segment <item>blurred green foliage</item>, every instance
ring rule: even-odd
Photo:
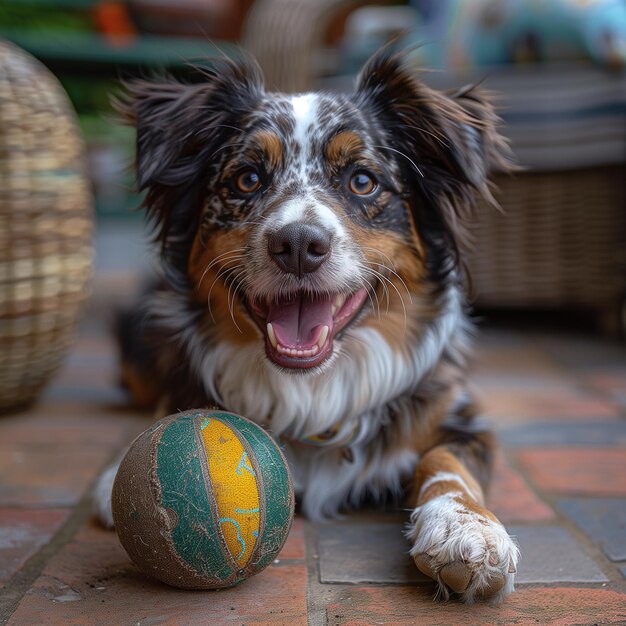
[[[0,23],[4,29],[15,29],[45,32],[52,30],[56,31],[87,32],[95,30],[90,10],[94,3],[90,0],[60,0],[55,1],[47,0],[3,0],[0,4]]]

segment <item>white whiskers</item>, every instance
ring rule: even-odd
[[[206,275],[211,268],[220,261],[232,255],[234,258],[241,259],[245,258],[240,253],[245,251],[245,248],[242,247],[230,250],[229,250],[219,255],[212,260],[205,269],[200,279],[196,288],[199,289]],[[230,258],[227,260],[231,260]]]

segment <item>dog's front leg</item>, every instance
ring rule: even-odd
[[[412,544],[411,555],[420,571],[437,581],[440,594],[446,599],[451,592],[460,594],[462,600],[469,603],[482,598],[498,604],[513,590],[519,550],[498,519],[484,505],[484,489],[480,482],[488,479],[489,463],[484,460],[490,458],[493,439],[489,432],[468,433],[446,430],[441,433],[441,443],[428,451],[422,458],[416,471],[413,501],[414,507],[407,535]]]

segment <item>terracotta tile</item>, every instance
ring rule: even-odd
[[[2,445],[14,444],[29,445],[45,445],[52,448],[60,445],[71,446],[97,444],[101,446],[122,445],[134,433],[149,427],[151,420],[149,415],[122,409],[117,411],[101,407],[73,402],[56,403],[42,402],[32,408],[27,412],[3,417],[0,421],[0,441]]]
[[[14,509],[0,508],[0,587],[23,566],[26,561],[48,542],[69,516],[71,510],[51,509]]]
[[[113,452],[112,448],[102,445],[76,446],[60,444],[52,445],[25,445],[5,444],[3,441],[0,445],[0,474],[2,478],[0,485],[0,505],[9,506],[31,506],[35,505],[64,506],[76,504],[88,486]]]
[[[509,344],[502,340],[502,335],[496,338],[487,333],[482,333],[478,338],[476,343],[477,347],[473,363],[472,370],[482,373],[487,372],[530,373],[545,375],[557,375],[563,372],[562,368],[541,347],[529,345],[529,341],[522,344]]]
[[[626,449],[544,448],[521,450],[517,453],[521,462],[537,487],[548,492],[562,493],[576,495],[626,495]]]
[[[19,605],[9,622],[13,626],[28,626],[36,624],[50,624],[108,626],[112,624],[172,624],[181,625],[244,623],[248,626],[259,624],[306,624],[306,597],[307,575],[306,566],[297,564],[272,565],[256,576],[232,589],[217,591],[188,591],[171,588],[140,573],[130,561],[118,541],[115,533],[90,525],[82,530],[73,542],[68,543],[52,560]]]
[[[302,517],[296,515],[292,527],[286,542],[278,556],[278,561],[289,559],[301,559],[305,558],[304,529],[304,521]]]
[[[610,402],[591,394],[586,394],[570,388],[562,387],[549,389],[511,388],[495,388],[488,391],[481,391],[480,396],[481,403],[486,414],[492,417],[496,423],[502,420],[508,422],[526,421],[567,420],[577,420],[584,421],[597,418],[612,418],[617,419],[621,416],[619,409]]]
[[[350,587],[341,589],[341,599],[327,606],[327,621],[330,626],[370,626],[375,623],[387,626],[406,626],[425,623],[431,626],[447,626],[459,624],[466,626],[499,626],[540,624],[544,626],[561,626],[601,624],[623,624],[626,620],[626,595],[610,590],[584,588],[546,588],[520,589],[508,598],[502,606],[494,607],[483,604],[465,605],[456,602],[442,603],[432,601],[433,589],[414,587]]]
[[[493,474],[492,485],[489,493],[488,504],[490,509],[503,523],[543,521],[554,518],[554,513],[532,490],[521,475],[511,467],[501,454],[496,457]]]

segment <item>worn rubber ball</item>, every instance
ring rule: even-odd
[[[264,430],[246,418],[228,412],[213,410],[193,410],[164,418],[140,435],[133,443],[121,464],[114,483],[112,498],[113,517],[120,541],[136,565],[145,573],[173,586],[189,589],[215,589],[233,586],[261,571],[274,560],[285,542],[292,524],[294,511],[294,495],[287,463],[275,442]]]

